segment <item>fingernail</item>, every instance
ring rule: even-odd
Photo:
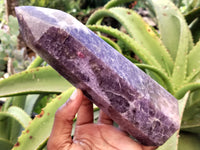
[[[70,97],[70,100],[75,100],[78,94],[77,90],[76,88]]]

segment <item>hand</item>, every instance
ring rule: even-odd
[[[47,148],[49,150],[154,150],[156,147],[149,147],[141,145],[137,143],[133,140],[129,138],[127,134],[121,131],[113,126],[113,122],[107,115],[100,111],[99,119],[97,124],[93,123],[93,104],[84,96],[82,92],[78,88],[72,95],[68,101],[62,107],[58,109],[55,115],[55,119],[52,131],[48,141]],[[75,130],[75,134],[72,140],[71,135],[73,120],[77,112],[78,112],[76,125]]]

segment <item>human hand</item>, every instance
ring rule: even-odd
[[[153,150],[157,147],[149,147],[141,145],[136,142],[130,138],[129,138],[127,134],[118,129],[113,126],[113,122],[104,112],[100,111],[99,119],[97,124],[93,123],[93,104],[83,95],[82,91],[78,89],[72,95],[68,101],[60,108],[56,111],[55,118],[53,128],[47,144],[47,149],[50,150]],[[78,112],[76,125],[75,130],[75,134],[72,140],[71,135],[73,120],[77,112]]]

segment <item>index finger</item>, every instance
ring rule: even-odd
[[[48,150],[60,149],[62,147],[67,147],[71,145],[72,143],[71,133],[72,129],[73,120],[82,102],[82,92],[78,89],[79,90],[75,90],[68,101],[62,106],[58,109],[55,115],[54,125],[53,126],[52,131],[47,144]]]

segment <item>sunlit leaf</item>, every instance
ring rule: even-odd
[[[0,97],[10,96],[15,95],[25,94],[36,93],[60,93],[73,86],[55,71],[54,69],[49,66],[47,67],[41,67],[21,72],[22,73],[15,74],[6,79],[0,81]]]

